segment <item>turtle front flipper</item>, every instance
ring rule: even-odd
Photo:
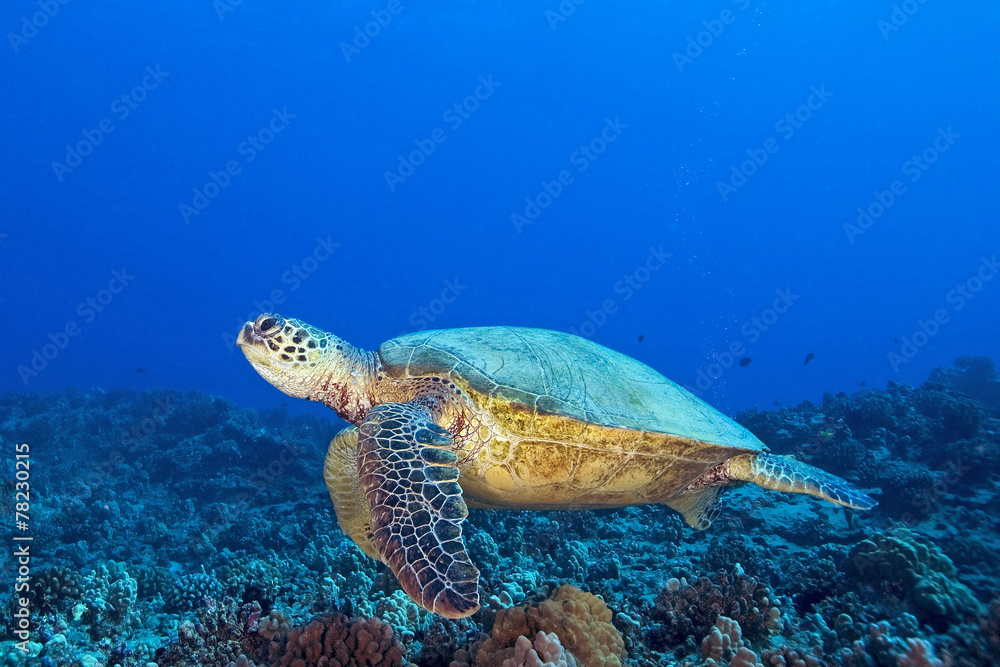
[[[868,510],[875,506],[877,502],[845,480],[808,464],[798,461],[790,456],[782,456],[763,453],[759,454],[744,454],[733,457],[726,462],[725,474],[730,480],[750,482],[765,488],[778,491],[808,494],[841,505],[855,509]]]
[[[461,525],[468,512],[458,480],[457,455],[451,448],[454,439],[449,432],[435,424],[428,409],[418,403],[388,403],[373,407],[361,422],[358,452],[358,472],[370,510],[374,545],[381,559],[386,562],[406,593],[420,606],[446,618],[462,618],[478,611],[478,571],[469,558],[464,544]]]

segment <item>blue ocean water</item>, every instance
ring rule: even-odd
[[[919,3],[900,15],[891,3],[861,9],[847,2],[807,8],[788,3],[729,2],[670,4],[427,4],[305,3],[290,7],[220,1],[212,3],[5,4],[0,20],[6,32],[1,83],[8,131],[4,141],[3,301],[18,325],[7,346],[3,388],[48,391],[73,386],[194,388],[262,408],[283,398],[257,379],[232,343],[241,323],[266,309],[297,316],[370,350],[401,331],[507,323],[581,332],[699,390],[726,413],[895,381],[921,382],[932,368],[967,354],[997,355],[998,286],[996,205],[997,9],[992,3]],[[925,338],[920,327],[937,313],[947,320]]]
[[[302,551],[321,528],[334,537],[325,554],[353,550],[333,524],[319,476],[323,448],[334,430],[310,416],[336,419],[327,407],[288,398],[258,376],[235,344],[244,323],[266,311],[296,317],[368,350],[407,331],[488,325],[542,327],[584,336],[642,361],[732,416],[747,408],[774,410],[826,395],[890,389],[876,398],[829,397],[820,410],[750,415],[750,428],[779,453],[813,456],[801,446],[810,437],[829,447],[815,463],[868,489],[884,487],[867,525],[823,510],[738,497],[745,511],[714,534],[695,533],[662,507],[587,519],[591,514],[534,515],[527,534],[516,532],[516,519],[473,513],[467,532],[480,551],[509,566],[572,582],[613,580],[621,564],[620,587],[596,583],[616,614],[631,653],[666,656],[685,640],[664,639],[670,582],[717,571],[744,572],[796,599],[796,619],[818,609],[831,619],[851,612],[861,629],[892,619],[899,654],[904,640],[986,622],[989,600],[999,600],[996,526],[985,521],[998,486],[996,382],[950,380],[913,394],[892,384],[918,385],[960,357],[1000,358],[1000,6],[935,0],[859,4],[718,0],[693,4],[552,0],[535,3],[401,1],[265,3],[258,0],[84,4],[81,0],[11,0],[0,7],[0,107],[6,122],[0,149],[0,300],[7,318],[0,420],[58,465],[82,465],[87,492],[46,480],[54,499],[44,510],[71,527],[47,537],[54,546],[44,562],[94,572],[110,556],[125,561],[142,586],[138,602],[186,608],[163,591],[182,589],[179,577],[222,575],[238,558]],[[912,629],[900,609],[868,598],[849,609],[836,606],[866,588],[866,539],[888,554],[910,533],[877,533],[899,523],[933,541],[957,526],[986,546],[955,540],[944,551],[958,565],[963,582],[941,596],[959,600]],[[302,438],[310,450],[279,491],[257,489],[213,543],[200,552],[192,540],[232,501],[240,474],[266,468],[281,428]],[[167,512],[156,519],[173,531],[169,540],[128,533],[138,524],[135,479],[166,486],[188,519]],[[617,525],[652,527],[656,566],[614,563],[596,551],[603,540],[634,539]],[[176,414],[185,428],[158,422],[125,453],[131,471],[117,472],[113,435],[134,433],[158,402],[177,410],[180,392],[197,392]],[[808,574],[738,541],[751,532],[813,550]],[[303,518],[296,537],[255,540],[271,505],[294,506]],[[797,528],[774,532],[750,515],[770,508]],[[262,411],[260,428],[202,395]],[[503,550],[521,538],[540,554],[535,562]],[[684,543],[699,555],[682,567],[665,564]],[[64,411],[90,410],[95,423],[61,421]],[[170,466],[142,447],[177,447]],[[478,560],[491,586],[510,574]],[[8,392],[56,394],[48,407]],[[74,454],[62,437],[96,434]],[[953,393],[975,385],[982,409]],[[341,581],[339,601],[365,597]],[[815,591],[820,580],[858,588]],[[205,445],[196,435],[211,430],[221,441]],[[933,489],[913,500],[899,489]],[[149,391],[134,400],[115,390]]]

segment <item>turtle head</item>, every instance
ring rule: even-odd
[[[309,325],[297,319],[284,317],[271,313],[266,313],[244,325],[237,338],[237,343],[252,366],[263,378],[288,395],[322,402],[337,411],[340,416],[352,422],[356,412],[366,413],[372,404],[368,399],[372,377],[370,359],[371,355],[348,344],[337,336]]]

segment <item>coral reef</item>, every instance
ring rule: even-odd
[[[192,610],[204,605],[208,599],[219,598],[222,592],[222,587],[214,576],[203,572],[183,575],[177,578],[170,593],[168,594],[166,602],[168,607],[175,610]]]
[[[684,579],[671,578],[655,600],[648,617],[655,623],[649,631],[647,640],[656,651],[666,651],[683,644],[688,637],[700,637],[710,632],[720,616],[733,619],[741,626],[741,638],[744,634],[750,641],[761,641],[773,634],[779,634],[783,628],[781,609],[770,590],[748,575],[738,572],[734,577],[722,571],[711,577],[703,576],[691,583]]]
[[[261,611],[258,603],[240,604],[228,597],[218,601],[209,598],[205,604],[197,610],[195,618],[182,620],[177,627],[176,640],[167,647],[159,648],[154,655],[157,667],[188,667],[192,665],[222,665],[238,661],[241,655],[259,663],[265,664],[272,640],[260,632]]]
[[[267,560],[256,557],[243,556],[234,559],[219,569],[219,579],[226,584],[226,593],[240,598],[246,601],[250,599],[256,599],[260,601],[271,601],[276,598],[284,585],[282,573],[273,563],[274,558]]]
[[[226,667],[257,667],[253,661],[249,660],[246,656],[241,654],[235,661],[232,661],[227,664]]]
[[[112,623],[123,623],[127,626],[135,624],[138,620],[133,613],[137,599],[138,585],[135,579],[130,576],[124,562],[109,561],[105,564],[100,565],[94,573],[85,583],[87,593],[84,598],[89,607],[92,618],[91,623],[98,623],[102,616]]]
[[[578,667],[575,658],[566,652],[559,639],[555,633],[545,633],[540,631],[533,641],[523,636],[517,638],[514,649],[514,655],[504,661],[502,667]]]
[[[821,403],[742,413],[737,417],[775,452],[793,454],[869,488],[881,503],[869,513],[846,512],[810,498],[737,487],[723,495],[721,516],[708,532],[692,531],[672,509],[659,505],[576,512],[471,510],[465,533],[469,552],[481,571],[481,612],[460,622],[437,618],[413,605],[384,566],[364,555],[338,528],[319,474],[329,438],[343,426],[323,418],[244,410],[219,397],[173,391],[73,390],[51,395],[23,393],[0,395],[0,440],[34,442],[32,491],[33,562],[24,590],[31,636],[20,650],[12,639],[20,604],[7,588],[0,596],[0,663],[33,667],[210,665],[248,667],[307,660],[328,641],[356,659],[360,639],[378,660],[429,667],[567,661],[640,667],[760,664],[802,667],[933,665],[972,667],[996,664],[1000,648],[1000,381],[991,360],[973,357],[932,373],[930,382],[825,396]],[[0,459],[4,506],[10,508],[16,483],[11,457]]]
[[[41,570],[31,577],[31,591],[35,604],[44,609],[62,608],[66,609],[68,605],[80,600],[83,592],[83,577],[78,573],[65,566],[55,566]]]
[[[619,666],[625,657],[624,644],[620,633],[611,622],[612,613],[600,598],[569,585],[560,586],[547,600],[501,610],[497,614],[491,636],[477,652],[475,663],[477,667],[502,667],[504,661],[514,656],[518,637],[537,637],[538,633],[555,633],[568,653],[573,655],[577,663],[586,667]]]
[[[319,617],[302,627],[291,629],[282,649],[272,649],[272,657],[275,665],[283,667],[400,667],[403,663],[403,650],[391,626],[376,619],[350,619],[342,614],[337,613]]]
[[[989,658],[995,658],[1000,655],[1000,598],[992,601],[989,606],[988,611],[980,621],[978,631],[976,634],[981,640],[981,644],[977,651],[978,655],[984,659]]]
[[[1000,414],[1000,380],[993,360],[988,357],[981,356],[977,357],[959,357],[952,368],[940,367],[932,370],[927,382],[943,386],[950,391],[962,394],[978,402],[985,409],[995,414]]]
[[[933,545],[921,539],[905,528],[899,529],[876,535],[855,545],[850,554],[851,569],[857,577],[878,587],[880,593],[898,597],[923,621],[933,623],[942,629],[950,622],[961,622],[975,618],[981,614],[980,605],[969,588],[955,579],[957,573],[952,561]]]
[[[724,616],[719,616],[710,631],[701,642],[701,650],[705,658],[705,667],[753,667],[758,664],[757,655],[744,643],[740,626],[738,622]]]
[[[913,632],[912,628],[903,628],[903,635],[886,620],[870,626],[865,637],[854,642],[851,647],[841,649],[835,656],[836,660],[846,667],[852,667],[864,665],[896,665],[900,667],[944,667],[944,663],[936,657],[933,645],[922,639],[905,635]]]

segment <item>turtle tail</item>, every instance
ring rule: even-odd
[[[796,460],[791,456],[782,456],[762,453],[760,454],[742,454],[728,460],[725,469],[725,476],[734,481],[750,482],[767,489],[786,492],[803,493],[827,500],[832,503],[855,509],[866,510],[873,508],[878,502],[845,480],[808,464]]]

